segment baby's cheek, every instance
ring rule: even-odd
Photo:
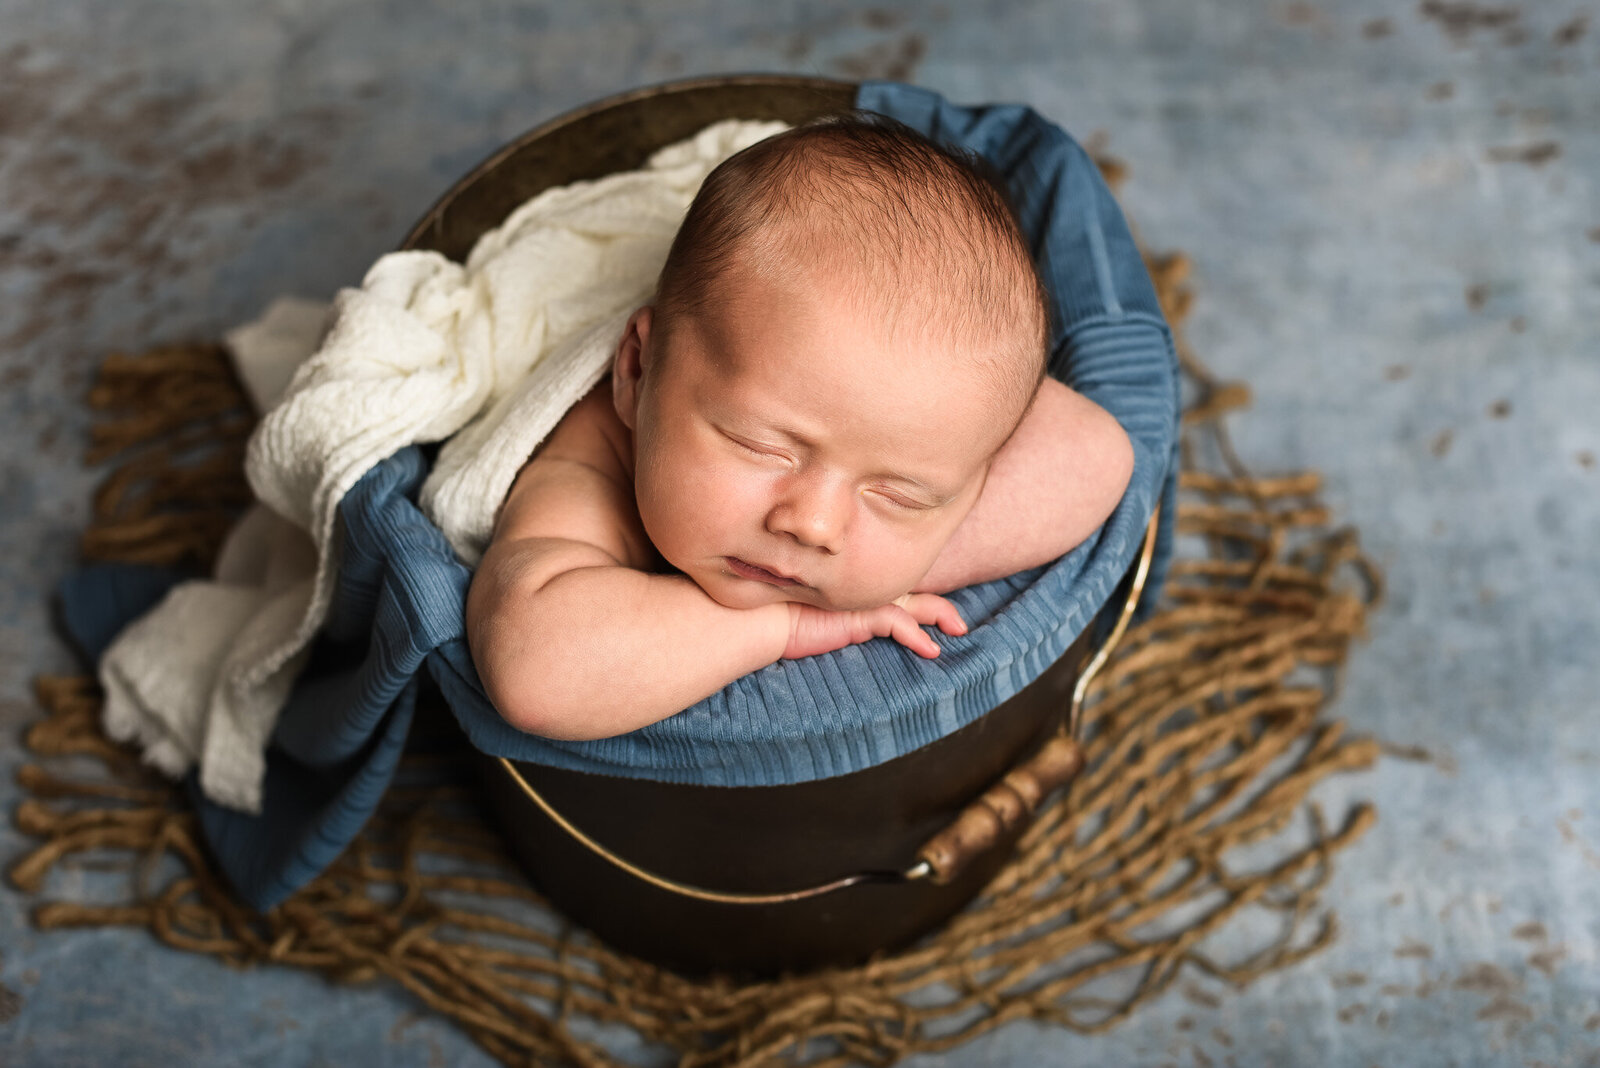
[[[665,458],[669,461],[653,465],[647,475],[643,470],[636,490],[646,530],[665,557],[677,567],[686,568],[692,560],[708,554],[719,555],[734,551],[736,547],[725,544],[734,532],[740,517],[749,507],[742,499],[744,486],[717,466],[685,455]]]
[[[686,540],[693,527],[692,516],[686,513],[684,502],[693,499],[692,495],[682,492],[674,485],[673,480],[660,478],[658,473],[641,470],[635,485],[635,494],[641,523],[655,548],[669,564],[681,569],[685,567]]]
[[[682,509],[694,516],[694,526],[704,536],[718,542],[719,551],[730,552],[737,547],[719,544],[722,540],[732,536],[746,536],[759,525],[761,514],[760,496],[741,471],[726,465],[702,464],[684,472],[680,484]]]
[[[910,591],[929,569],[937,553],[938,546],[923,538],[908,538],[891,531],[883,531],[864,538],[850,571],[838,588],[831,592],[835,600],[849,603],[852,608],[877,607],[891,602]]]

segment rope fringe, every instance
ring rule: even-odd
[[[9,869],[14,886],[38,894],[58,867],[118,864],[130,873],[127,896],[113,905],[51,900],[33,910],[39,929],[142,926],[167,945],[246,966],[270,962],[352,983],[390,980],[460,1027],[499,1061],[612,1068],[622,1063],[573,1029],[617,1024],[674,1053],[680,1068],[744,1068],[781,1062],[813,1066],[890,1065],[909,1054],[945,1051],[1016,1019],[1033,1019],[1087,1034],[1112,1029],[1183,976],[1204,975],[1235,988],[1320,951],[1338,932],[1320,897],[1335,855],[1372,826],[1374,810],[1362,803],[1331,824],[1307,796],[1328,774],[1370,767],[1380,752],[1376,741],[1344,738],[1340,723],[1318,719],[1383,584],[1350,529],[1329,530],[1315,472],[1255,478],[1235,456],[1221,416],[1249,404],[1248,388],[1214,379],[1179,337],[1178,354],[1198,398],[1184,415],[1178,530],[1203,542],[1206,552],[1174,560],[1161,610],[1131,631],[1092,689],[1085,719],[1087,769],[1026,833],[1013,859],[974,904],[916,947],[851,968],[745,985],[685,978],[616,953],[560,919],[526,883],[459,789],[393,789],[357,842],[318,880],[264,917],[239,906],[210,865],[182,794],[103,736],[99,693],[92,678],[40,677],[35,692],[47,715],[27,732],[27,748],[53,763],[24,766],[16,826],[42,842]],[[128,454],[101,484],[83,551],[90,558],[153,563],[210,562],[239,508],[251,499],[239,469],[252,416],[220,345],[191,345],[107,358],[89,402],[101,414],[87,462]],[[1174,332],[1191,305],[1181,253],[1148,261]],[[1277,931],[1238,959],[1218,960],[1207,947],[1221,930],[1271,916]],[[53,765],[85,767],[86,756],[98,771],[73,778]],[[1222,470],[1202,469],[1200,453],[1220,457]],[[1255,865],[1232,860],[1247,845]]]
[[[81,553],[86,559],[160,565],[184,562],[209,563],[241,509],[253,499],[242,475],[245,442],[255,420],[221,344],[195,344],[161,347],[135,357],[115,352],[104,361],[88,399],[89,407],[103,416],[93,427],[85,465],[94,465],[131,452],[103,481],[93,496],[94,518],[81,540]]]

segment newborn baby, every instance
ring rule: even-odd
[[[487,695],[510,725],[549,738],[613,737],[672,715],[769,663],[887,636],[926,658],[940,653],[923,623],[957,636],[967,628],[943,593],[1051,561],[1090,535],[1114,509],[1132,473],[1132,448],[1122,427],[1102,408],[1045,375],[1048,306],[1025,241],[999,188],[970,161],[889,120],[857,116],[806,125],[769,138],[727,160],[707,177],[674,242],[651,304],[632,313],[606,379],[569,411],[514,481],[470,589],[466,619],[469,644]]]

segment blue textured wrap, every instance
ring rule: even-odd
[[[1024,106],[963,108],[927,91],[892,83],[866,83],[857,104],[984,156],[1005,180],[1054,302],[1050,372],[1112,413],[1131,436],[1136,457],[1131,483],[1116,509],[1096,535],[1051,565],[951,594],[971,629],[965,637],[940,636],[942,656],[928,662],[886,639],[763,668],[677,715],[621,737],[576,743],[541,739],[508,728],[484,697],[464,640],[464,602],[470,574],[414,502],[427,466],[421,449],[409,447],[373,468],[339,505],[342,564],[331,614],[275,732],[267,763],[263,815],[254,817],[216,806],[191,789],[213,854],[244,900],[261,909],[277,904],[332,862],[370,816],[393,776],[410,724],[423,665],[431,672],[473,745],[491,754],[583,771],[704,785],[776,785],[843,775],[901,756],[965,726],[1027,685],[1057,658],[1105,605],[1136,554],[1156,501],[1174,494],[1179,382],[1173,345],[1148,274],[1120,211],[1089,155],[1066,134]],[[92,656],[172,579],[131,568],[95,568],[69,578],[61,590],[68,628]],[[1165,508],[1146,605],[1160,586],[1171,542],[1171,506]]]

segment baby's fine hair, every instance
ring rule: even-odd
[[[973,344],[993,375],[996,393],[1025,407],[1045,373],[1049,303],[1027,245],[1001,183],[981,157],[937,143],[897,121],[869,112],[853,112],[819,119],[770,137],[725,160],[708,176],[688,210],[660,276],[654,301],[659,329],[669,330],[674,317],[717,300],[717,283],[734,266],[741,251],[760,251],[762,237],[791,238],[798,219],[804,233],[839,243],[852,275]]]

